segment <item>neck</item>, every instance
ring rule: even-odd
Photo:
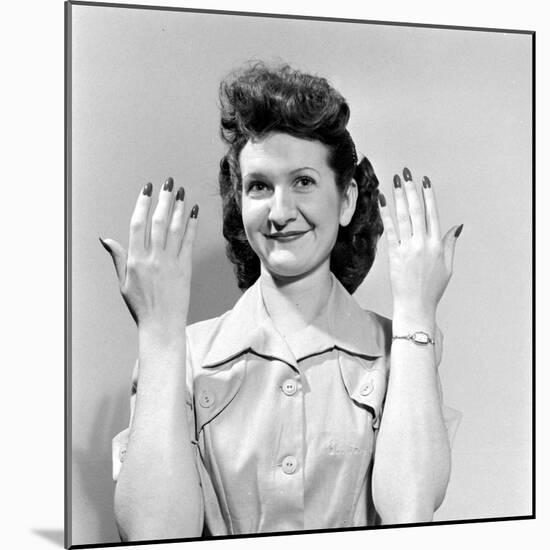
[[[262,267],[261,276],[261,287],[264,303],[268,313],[278,329],[285,333],[300,329],[310,324],[321,312],[328,301],[331,290],[332,281],[328,262],[310,274],[296,279],[283,279],[275,277]]]

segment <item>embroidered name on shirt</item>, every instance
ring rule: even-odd
[[[349,444],[344,444],[346,443],[339,444],[333,441],[330,441],[328,447],[329,451],[329,455],[344,455],[363,454],[370,453],[372,449],[365,449]]]

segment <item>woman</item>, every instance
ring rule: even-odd
[[[132,540],[328,528],[429,521],[444,498],[450,472],[450,442],[458,416],[442,405],[437,368],[442,344],[435,322],[436,308],[450,278],[456,240],[462,227],[454,227],[441,238],[433,188],[425,176],[420,199],[409,169],[394,178],[395,226],[369,161],[363,157],[359,162],[348,130],[349,106],[326,80],[283,67],[273,69],[257,63],[226,80],[221,87],[221,132],[229,150],[221,162],[220,181],[228,255],[235,265],[239,287],[247,290],[232,310],[218,318],[187,326],[192,246],[198,221],[196,204],[185,223],[183,187],[175,193],[171,177],[166,181],[153,212],[151,183],[144,186],[132,216],[128,254],[115,240],[102,241],[113,257],[123,297],[139,327],[139,355],[134,377],[131,426],[115,439],[115,466],[121,465],[115,495],[115,511],[122,539]],[[369,271],[383,226],[388,239],[394,322],[359,307],[350,295]],[[152,211],[150,236],[147,221]]]

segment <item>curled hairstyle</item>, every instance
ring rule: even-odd
[[[350,115],[350,109],[344,98],[323,78],[303,73],[285,65],[272,68],[259,61],[231,75],[220,84],[221,121],[220,132],[229,149],[220,162],[219,185],[223,206],[223,234],[226,240],[226,250],[228,257],[234,265],[239,287],[244,290],[252,285],[260,275],[260,261],[247,240],[241,214],[241,199],[242,185],[239,161],[240,152],[249,140],[257,140],[274,131],[284,133],[300,138],[319,141],[329,148],[328,162],[334,173],[337,187],[342,194],[353,177],[357,183],[358,195],[355,212],[349,224],[339,228],[337,240],[331,254],[330,269],[348,291],[353,293],[366,276],[374,260],[377,242],[383,230],[377,203],[378,181],[370,162],[364,156],[358,164],[354,144],[346,128]]]

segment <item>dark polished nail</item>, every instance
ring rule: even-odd
[[[199,209],[199,206],[195,204],[192,209],[190,215],[191,218],[197,218]]]
[[[177,192],[176,196],[176,200],[184,201],[185,192],[183,187],[180,187]]]
[[[386,205],[386,200],[383,194],[379,192],[378,199],[381,207],[385,207]]]
[[[144,187],[143,190],[143,194],[147,196],[151,197],[153,188],[152,183],[148,182]]]
[[[393,183],[395,188],[401,188],[401,180],[399,176],[400,175],[395,174],[393,178]]]
[[[424,188],[429,188],[431,187],[431,183],[430,179],[426,176],[424,176],[422,182]]]
[[[403,170],[403,176],[406,182],[407,181],[412,181],[412,176],[410,171],[406,166]]]
[[[106,242],[100,237],[99,238],[99,239],[103,247],[110,253],[112,253],[112,250]]]
[[[174,182],[172,178],[170,176],[166,181],[163,188],[166,192],[167,191],[171,192],[173,188]]]
[[[457,229],[455,232],[455,238],[458,238],[461,233],[463,228],[463,224],[461,224]]]

